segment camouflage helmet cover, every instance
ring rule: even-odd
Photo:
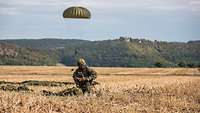
[[[80,58],[77,62],[78,65],[86,65],[86,63],[84,59],[82,58]]]

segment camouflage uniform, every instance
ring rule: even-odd
[[[96,71],[95,71],[87,66],[85,62],[85,60],[82,66],[82,64],[79,64],[81,62],[78,62],[79,67],[73,74],[73,78],[78,88],[79,87],[82,91],[84,93],[91,93],[91,86],[94,79],[96,79],[97,75]],[[82,68],[80,67],[83,66]]]

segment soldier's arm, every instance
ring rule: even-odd
[[[77,74],[77,70],[74,71],[76,72],[74,72],[72,77],[75,78]]]
[[[77,82],[77,77],[78,71],[76,70],[73,74],[73,76],[72,76],[75,82]]]
[[[81,75],[80,75],[78,70],[76,70],[73,74],[73,78],[76,84],[77,83],[81,81],[82,81],[86,80],[83,78],[83,74],[81,78]]]
[[[90,75],[90,76],[87,77],[87,79],[88,81],[93,80],[97,78],[97,72],[94,70],[89,68],[88,71]]]

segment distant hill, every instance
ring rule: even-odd
[[[85,58],[90,66],[100,66],[123,67],[178,67],[176,66],[183,67],[196,67],[200,65],[200,41],[190,41],[186,43],[180,42],[169,42],[153,41],[142,39],[135,39],[123,37],[119,37],[121,38],[113,40],[95,41],[80,40],[70,39],[44,39],[32,40],[34,39],[28,40],[0,40],[5,43],[14,44],[27,49],[33,49],[46,55],[47,53],[51,60],[52,59],[56,60],[58,63],[62,63],[66,65],[75,65],[75,60],[81,57]]]
[[[40,51],[38,50],[31,49],[20,47],[14,44],[10,44],[5,42],[0,42],[0,65],[56,65],[56,61],[50,58],[48,54]]]

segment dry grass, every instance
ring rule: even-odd
[[[128,68],[96,68],[99,74],[97,81],[102,84],[95,86],[94,93],[93,95],[87,96],[79,95],[81,96],[43,96],[41,91],[45,90],[53,92],[60,92],[68,88],[74,87],[74,84],[66,85],[51,86],[45,85],[47,86],[26,85],[29,89],[34,90],[31,92],[26,92],[6,91],[0,90],[0,113],[175,113],[200,113],[200,76],[190,76],[193,75],[199,75],[199,69],[196,68],[192,69],[179,68],[175,69],[168,69],[156,68],[158,69],[138,68],[134,69]],[[27,80],[35,80],[56,81],[61,83],[64,82],[74,82],[70,76],[72,67],[16,67],[2,66],[0,69],[0,81],[19,82]],[[170,76],[163,76],[165,75],[172,75]],[[188,75],[186,76],[180,76],[182,75]]]
[[[101,67],[96,67],[95,70],[99,73],[97,74],[106,75],[200,75],[200,69],[198,68],[119,68]],[[74,67],[55,66],[0,66],[0,75],[71,75],[72,71],[71,70],[76,68]]]

